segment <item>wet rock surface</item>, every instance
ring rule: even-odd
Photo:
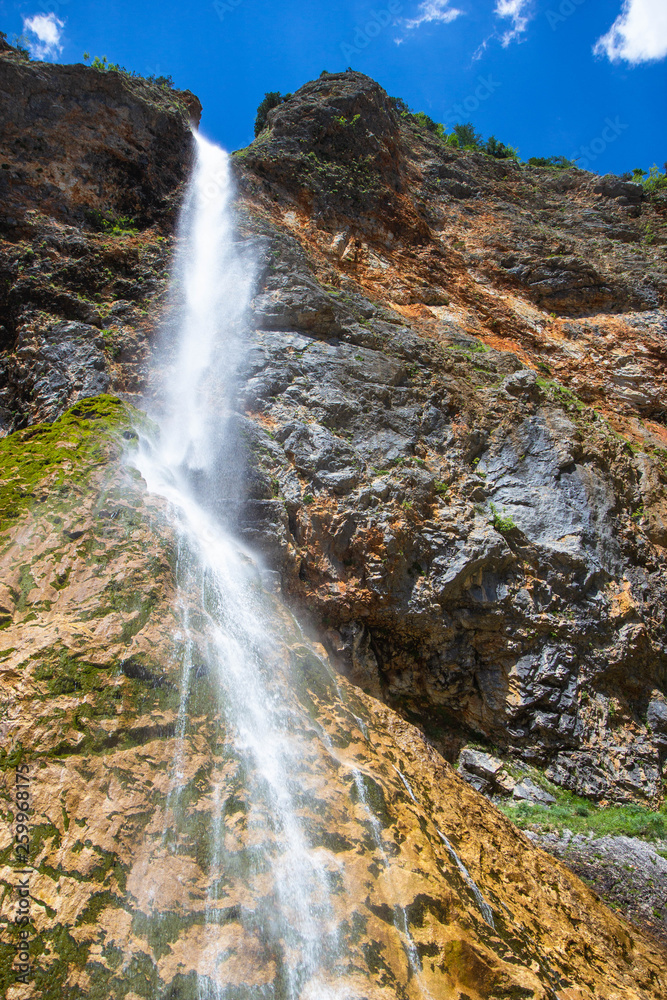
[[[3,634],[0,688],[3,777],[0,800],[3,821],[13,809],[14,767],[21,760],[29,765],[33,846],[30,885],[35,947],[33,970],[35,989],[46,999],[110,995],[142,997],[196,990],[269,990],[279,995],[283,976],[279,950],[267,950],[261,927],[276,904],[267,872],[247,861],[276,848],[259,803],[246,800],[247,778],[224,748],[224,718],[211,677],[194,669],[183,687],[176,612],[174,542],[163,501],[149,493],[129,462],[146,419],[109,396],[82,401],[53,424],[31,428],[0,441],[3,500],[0,528]],[[322,647],[306,638],[294,619],[276,604],[275,656],[270,663],[276,684],[288,681],[293,694],[292,721],[308,748],[298,766],[300,816],[332,881],[333,920],[345,945],[346,966],[335,984],[357,999],[451,995],[459,1000],[516,994],[551,1000],[556,996],[648,999],[667,996],[662,951],[608,911],[574,875],[535,847],[489,803],[465,784],[417,730],[385,705],[336,676]],[[9,921],[15,884],[11,821],[0,825],[0,915]],[[0,983],[8,1000],[22,1000],[10,967],[16,944],[6,928],[0,936]],[[362,782],[379,825],[373,829],[355,782]],[[368,654],[361,635],[349,632],[358,665]],[[208,899],[214,883],[220,919],[211,921]],[[418,975],[410,968],[407,932],[420,962]],[[227,789],[222,816],[216,789]],[[57,479],[67,461],[67,480]]]

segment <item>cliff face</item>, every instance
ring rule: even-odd
[[[351,677],[418,719],[455,752],[452,722],[542,765],[558,784],[598,799],[661,798],[665,753],[665,504],[665,200],[646,201],[639,186],[578,171],[532,169],[450,150],[399,114],[376,83],[350,72],[310,83],[269,115],[269,128],[235,160],[247,205],[292,238],[271,234],[263,289],[256,299],[257,353],[245,392],[245,404],[255,417],[265,475],[255,524],[282,566],[288,587],[329,627],[329,643],[346,656]]]
[[[320,77],[270,114],[268,130],[234,158],[239,192],[239,239],[257,246],[259,276],[250,324],[251,346],[239,395],[249,494],[240,514],[243,536],[279,570],[284,597],[306,611],[324,644],[319,654],[348,677],[335,686],[315,668],[287,611],[276,669],[295,683],[304,733],[314,716],[333,741],[327,773],[304,770],[304,787],[326,790],[303,804],[314,831],[347,874],[339,921],[350,940],[349,996],[432,996],[656,997],[666,995],[662,955],[603,907],[568,870],[538,851],[447,765],[472,738],[540,767],[558,784],[597,799],[661,801],[667,748],[665,613],[666,498],[664,205],[631,184],[578,171],[530,170],[444,147],[397,112],[380,87],[359,73]],[[197,99],[90,69],[27,64],[0,52],[4,120],[0,252],[1,495],[3,767],[28,759],[34,775],[39,990],[50,996],[113,996],[191,996],[195,973],[229,984],[280,989],[281,965],[240,917],[270,907],[262,881],[231,880],[217,925],[204,913],[216,788],[226,770],[217,748],[221,711],[208,678],[188,690],[189,731],[176,731],[180,698],[174,648],[174,546],[161,505],[123,460],[145,418],[129,407],[145,390],[157,323],[163,315],[174,218],[191,157],[188,124]],[[241,871],[255,834],[246,802],[225,815],[229,871]],[[352,767],[361,767],[383,818],[382,842],[372,845],[361,805],[350,797]],[[393,905],[399,898],[425,977],[416,983]],[[3,825],[5,913],[12,904],[11,831]],[[492,927],[449,847],[493,910]],[[174,785],[171,763],[182,748],[187,766]],[[173,844],[163,834],[174,818],[174,787],[180,804]],[[26,995],[5,982],[11,1000]]]
[[[106,391],[113,379],[112,364],[124,356],[131,360],[123,375],[123,389],[135,387],[144,378],[146,339],[150,331],[146,306],[164,284],[169,255],[165,234],[172,233],[180,188],[188,173],[191,156],[190,119],[198,123],[200,104],[192,94],[170,91],[114,73],[100,73],[81,66],[55,66],[25,62],[10,49],[0,52],[0,114],[2,121],[2,161],[0,169],[0,424],[5,432],[35,421],[52,419],[79,398]]]

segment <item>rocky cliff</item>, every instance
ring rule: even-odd
[[[262,484],[256,486],[256,525],[284,572],[286,588],[309,605],[357,680],[432,730],[475,734],[542,766],[556,783],[597,799],[662,798],[666,741],[665,668],[665,382],[665,200],[647,200],[638,185],[577,170],[551,171],[451,150],[398,112],[379,86],[358,73],[321,77],[269,114],[269,127],[235,159],[247,206],[267,229],[264,284],[255,302],[258,341],[245,392],[245,405],[255,422]]]
[[[665,204],[632,184],[575,170],[532,169],[448,148],[401,113],[377,84],[360,74],[323,75],[269,114],[268,128],[234,159],[239,195],[239,241],[256,249],[258,276],[238,411],[247,471],[247,497],[238,514],[242,534],[271,564],[286,600],[322,640],[320,656],[348,679],[314,669],[287,610],[280,669],[290,672],[304,710],[333,740],[323,799],[303,803],[323,843],[348,874],[349,996],[547,997],[665,997],[664,954],[611,914],[569,871],[540,852],[448,766],[471,741],[595,800],[662,802],[667,738],[665,617],[667,430],[665,426]],[[247,990],[280,986],[280,960],[243,932],[240,911],[263,909],[262,884],[232,881],[215,930],[202,911],[213,788],[225,766],[216,749],[218,720],[205,681],[193,688],[183,787],[190,826],[171,846],[164,839],[179,693],[174,664],[174,550],[161,505],[122,458],[146,420],[129,406],[151,392],[147,364],[170,304],[165,295],[177,207],[190,161],[189,121],[199,111],[196,99],[109,72],[26,63],[7,49],[1,53],[0,369],[3,592],[2,731],[6,818],[14,765],[27,760],[34,774],[37,994],[3,981],[8,996],[191,996],[194,973]],[[374,845],[349,789],[352,763],[365,773],[385,831]],[[231,871],[248,846],[247,803],[226,815]],[[11,823],[2,832],[6,918],[12,912]],[[419,952],[422,982],[407,959],[407,926]],[[408,923],[396,923],[396,897]],[[304,788],[315,781],[304,760]]]

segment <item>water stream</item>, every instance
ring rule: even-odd
[[[196,890],[203,898],[200,923],[197,1000],[346,1000],[354,994],[344,984],[358,936],[339,897],[346,875],[326,844],[333,825],[322,794],[337,798],[338,815],[349,816],[352,785],[369,822],[379,867],[387,870],[386,893],[396,895],[380,822],[367,797],[361,772],[354,764],[347,767],[349,791],[339,776],[335,742],[294,688],[295,664],[343,705],[340,689],[326,665],[308,650],[296,623],[262,584],[262,566],[237,538],[235,514],[243,495],[243,472],[235,412],[236,386],[245,351],[245,321],[255,278],[252,257],[237,240],[232,208],[233,190],[228,154],[196,134],[196,162],[182,212],[173,280],[174,302],[164,350],[166,376],[161,377],[154,415],[160,434],[143,442],[134,461],[151,493],[163,498],[177,543],[175,654],[181,670],[178,714],[163,830],[152,855],[179,857],[194,839],[205,881]],[[190,716],[190,698],[197,685],[209,691],[207,713],[219,721],[210,765],[198,782],[206,786],[205,807],[193,806],[193,777],[188,771],[196,730]],[[393,925],[405,955],[407,979],[420,979],[421,962],[410,932],[406,910],[392,898]],[[154,927],[166,920],[158,877],[149,893]],[[365,724],[354,712],[341,707],[351,730],[356,725],[367,743]],[[333,791],[325,792],[327,771],[337,776]]]

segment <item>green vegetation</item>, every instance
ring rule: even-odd
[[[518,161],[519,157],[516,149],[503,143],[495,138],[492,134],[483,146],[482,151],[496,159],[512,159]]]
[[[507,533],[517,528],[517,526],[511,515],[506,514],[505,510],[500,511],[493,502],[489,504],[492,517],[492,522],[495,529],[501,533]]]
[[[330,195],[337,194],[348,203],[350,209],[357,203],[360,196],[377,196],[381,191],[371,155],[354,158],[346,158],[344,162],[336,162],[332,160],[320,158],[315,151],[311,150],[302,158],[300,166],[304,176],[315,191],[325,192]]]
[[[667,162],[662,173],[654,163],[647,174],[642,170],[635,170],[633,178],[637,183],[641,183],[648,196],[654,195],[663,190],[667,190]]]
[[[549,380],[538,376],[536,380],[538,386],[555,402],[562,406],[566,411],[582,413],[587,408],[585,403],[570,389],[553,380]]]
[[[111,235],[133,234],[138,232],[135,222],[132,218],[124,216],[117,217],[94,208],[85,210],[85,218],[96,231],[105,233]]]
[[[575,166],[574,162],[561,155],[554,155],[547,157],[532,157],[527,160],[527,165],[530,166],[553,169],[567,169]]]
[[[355,114],[351,119],[347,119],[343,116],[338,116],[334,117],[334,120],[339,126],[344,127],[354,126],[360,121],[361,115],[359,114]]]
[[[0,439],[0,530],[6,529],[27,508],[41,501],[48,492],[57,491],[65,497],[76,491],[77,486],[86,482],[92,466],[107,459],[109,446],[114,442],[121,444],[123,432],[132,433],[132,411],[117,398],[106,395],[80,401],[52,424],[39,424]]]
[[[128,77],[136,79],[143,79],[163,89],[173,89],[174,82],[171,76],[157,76],[153,74],[148,76],[144,76],[133,71],[128,71],[125,67],[109,62],[106,56],[92,58],[88,52],[83,53],[83,61],[89,64],[91,68],[101,72],[116,72]]]
[[[393,97],[389,99],[402,118],[411,119],[415,124],[436,136],[447,145],[466,150],[482,152],[496,159],[508,159],[519,160],[518,150],[501,142],[492,135],[486,140],[476,130],[471,122],[459,123],[454,125],[450,134],[447,133],[444,125],[435,121],[423,111],[413,112],[403,99]]]
[[[28,40],[27,36],[14,34],[11,42],[8,42],[6,33],[1,31],[0,32],[0,40],[12,46],[20,57],[26,60],[30,60],[30,55],[28,47]]]
[[[268,115],[269,111],[290,99],[291,94],[287,94],[283,95],[279,92],[266,92],[263,99],[258,106],[254,127],[255,138],[263,131],[267,124]]]
[[[544,832],[560,832],[566,828],[575,833],[617,836],[622,835],[650,840],[667,838],[667,806],[663,805],[659,810],[655,811],[646,806],[636,804],[600,806],[551,784],[542,778],[539,782],[558,800],[551,805],[508,802],[500,804],[501,811],[521,829],[532,829]]]

